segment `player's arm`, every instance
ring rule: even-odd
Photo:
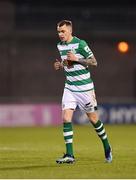
[[[67,54],[67,56],[68,60],[73,61],[75,61],[85,66],[91,66],[89,65],[93,66],[97,66],[97,62],[95,57],[94,56],[93,54],[91,57],[87,58],[78,58],[73,52],[69,51]]]
[[[63,63],[57,59],[56,60],[54,63],[54,69],[57,70],[64,68],[63,67]]]
[[[76,61],[79,62],[79,63],[84,65],[87,66],[91,66],[89,65],[93,66],[97,66],[97,62],[95,56],[94,58],[94,54],[93,56],[85,59],[84,58],[80,58]]]

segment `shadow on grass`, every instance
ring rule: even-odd
[[[17,167],[17,166],[12,167],[14,166],[4,167],[0,167],[0,171],[4,171],[15,170],[28,170],[32,169],[45,168],[50,167],[48,168],[53,167],[57,167],[55,163],[54,165],[47,165],[49,166],[45,165],[34,165],[20,166]]]

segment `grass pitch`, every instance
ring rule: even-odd
[[[104,154],[102,144],[100,140],[97,136],[93,128],[89,125],[79,125],[81,126],[74,125],[74,148],[76,160],[76,164],[56,164],[55,159],[62,156],[65,151],[65,147],[62,134],[62,127],[46,127],[12,128],[0,128],[0,178],[7,179],[50,179],[48,178],[57,179],[71,179],[102,178],[108,179],[111,178],[136,178],[136,125],[105,125],[113,150],[113,162],[109,164],[104,163]]]

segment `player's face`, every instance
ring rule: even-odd
[[[64,25],[60,27],[58,25],[57,30],[60,40],[63,42],[69,42],[71,39],[72,34],[72,30],[71,26],[68,26]]]

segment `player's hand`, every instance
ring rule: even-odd
[[[54,63],[54,69],[56,70],[60,70],[58,69],[62,68],[62,64],[61,63],[57,58],[56,61]]]
[[[72,51],[68,51],[67,56],[67,60],[74,61],[78,61],[78,58]]]

